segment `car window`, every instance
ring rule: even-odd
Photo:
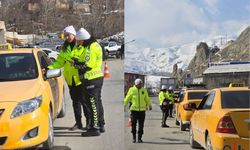
[[[42,52],[38,52],[38,57],[40,64],[41,68],[46,68],[53,63],[52,62],[48,57],[47,55],[46,55]]]
[[[48,50],[47,50],[42,50],[48,55],[50,55],[48,54],[52,52]]]
[[[250,108],[250,91],[226,91],[222,92],[222,97],[221,95],[222,103],[221,101],[222,107],[223,108]]]
[[[213,91],[209,93],[210,94],[205,95],[200,104],[198,108],[199,109],[211,109],[212,108],[212,104],[214,100],[215,92]]]
[[[198,99],[202,99],[206,94],[208,92],[188,92],[188,100]]]
[[[108,45],[111,47],[116,46],[116,43],[112,42]]]
[[[31,53],[13,53],[11,54],[1,54],[0,57],[0,73],[1,71],[0,77],[0,81],[12,81],[23,80],[34,79],[38,77],[38,74],[36,62],[33,54]]]

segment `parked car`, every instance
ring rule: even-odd
[[[250,95],[250,89],[247,87],[235,87],[229,88],[218,88],[210,91],[203,99],[198,107],[194,102],[189,105],[190,108],[195,109],[195,111],[191,119],[190,130],[190,143],[191,147],[197,147],[201,146],[208,150],[215,150],[219,149],[222,150],[231,149],[246,150],[250,149],[249,141],[250,137],[250,120],[249,116],[250,112],[250,103],[249,99]]]
[[[56,118],[65,116],[64,82],[60,69],[45,70],[52,62],[46,54],[41,50],[34,48],[30,48],[26,49],[0,50],[0,104],[0,149],[20,149],[32,147],[42,144],[45,149],[52,149],[54,140],[53,123]]]
[[[180,95],[180,101],[176,103],[176,125],[179,125],[181,131],[185,131],[187,127],[188,128],[189,128],[190,120],[193,114],[194,110],[188,108],[189,103],[195,103],[196,105],[200,105],[199,104],[204,96],[205,96],[208,91],[209,90],[193,90],[185,89]]]
[[[108,46],[109,42],[104,40],[99,42],[102,48],[103,58],[103,60],[106,60],[108,57],[106,52],[105,47]]]
[[[53,62],[54,62],[59,54],[58,52],[51,50],[53,49],[45,48],[41,48],[41,50],[43,50]]]
[[[105,51],[105,55],[108,56],[114,56],[115,54],[116,58],[120,58],[120,53],[121,45],[116,45],[118,44],[114,41],[110,41],[107,46],[104,47]]]

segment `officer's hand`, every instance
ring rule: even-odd
[[[149,106],[149,110],[152,110],[152,106]]]

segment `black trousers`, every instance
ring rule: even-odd
[[[173,116],[173,105],[175,104],[169,104],[169,116]]]
[[[90,122],[90,126],[91,128],[96,127],[102,127],[105,125],[104,116],[104,111],[102,103],[101,94],[102,87],[103,83],[103,77],[102,77],[90,80],[83,79],[85,80],[81,81],[83,82],[83,93],[86,99],[88,108],[90,109],[89,118]]]
[[[137,123],[138,121],[139,126],[138,131],[138,135],[142,135],[144,132],[143,127],[144,129],[145,115],[145,111],[131,111],[131,116],[132,128],[131,132],[134,136],[136,133],[136,129]]]
[[[82,127],[82,123],[81,118],[82,118],[81,103],[82,105],[82,106],[85,118],[86,118],[86,125],[88,124],[89,120],[89,111],[90,111],[86,103],[86,99],[85,101],[82,91],[82,85],[76,86],[75,87],[74,82],[72,86],[68,86],[69,88],[70,95],[72,100],[73,109],[76,123],[79,127]]]
[[[165,107],[161,106],[160,107],[162,111],[162,123],[161,121],[162,125],[166,125],[166,121],[168,116],[169,116],[169,106]]]

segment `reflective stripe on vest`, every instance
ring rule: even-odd
[[[92,78],[90,77],[95,76],[99,74],[100,74],[101,76],[102,72],[101,70],[96,70],[98,71],[91,72],[87,72],[84,74],[84,78],[87,79]]]

